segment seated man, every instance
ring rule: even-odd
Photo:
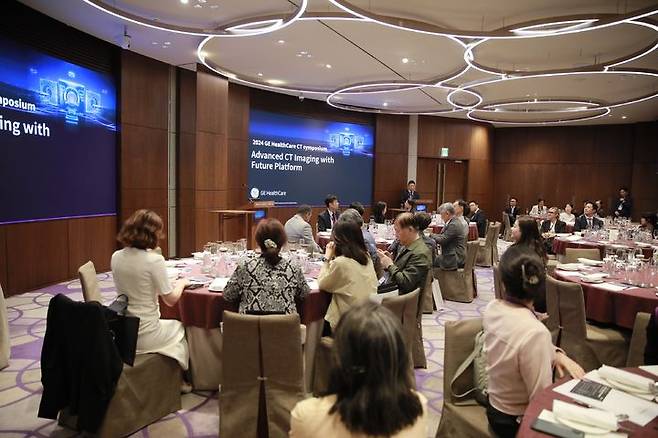
[[[478,234],[479,237],[485,237],[487,224],[486,214],[480,209],[478,203],[472,200],[469,205],[471,213],[470,222],[474,222],[477,224]]]
[[[461,224],[464,230],[467,237],[469,233],[469,221],[467,217],[470,210],[468,204],[464,200],[461,199],[454,201],[453,206],[455,210],[455,220]]]
[[[548,211],[548,219],[544,220],[541,225],[540,230],[544,239],[544,245],[547,253],[554,254],[552,247],[554,235],[558,233],[567,233],[567,228],[566,223],[562,221],[558,218],[558,213],[559,211],[557,207],[551,207]]]
[[[387,278],[379,289],[390,290],[390,285],[396,285],[400,294],[405,294],[413,291],[417,288],[423,288],[431,265],[431,255],[429,250],[418,232],[418,226],[413,214],[405,212],[399,215],[394,222],[394,229],[402,247],[393,261],[391,254],[378,249],[378,253]]]
[[[439,208],[439,212],[445,224],[440,234],[432,234],[431,236],[441,249],[441,254],[437,256],[434,262],[434,266],[446,270],[455,270],[464,266],[466,248],[467,234],[463,226],[455,216],[455,210],[453,204],[449,203],[444,203]]]
[[[307,205],[302,205],[298,207],[295,215],[290,218],[285,224],[285,231],[287,236],[288,242],[310,245],[314,253],[322,253],[321,249],[314,239],[311,226],[309,222],[312,214],[312,208]]]
[[[574,227],[574,231],[590,230],[603,228],[603,221],[595,216],[595,212],[594,207],[592,202],[586,202],[584,208],[584,213],[576,219]]]
[[[332,228],[335,223],[338,219],[339,215],[339,203],[338,198],[334,195],[329,194],[325,199],[326,211],[318,215],[318,219],[317,226],[318,231],[326,231]]]
[[[517,205],[517,199],[513,197],[511,197],[509,201],[509,207],[504,210],[504,212],[508,215],[510,223],[510,226],[514,226],[515,223],[518,215],[521,214],[520,209]]]

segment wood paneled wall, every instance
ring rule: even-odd
[[[373,201],[385,201],[390,208],[399,208],[400,194],[406,187],[407,180],[409,131],[409,116],[378,114],[376,118],[376,126],[374,168],[374,176]]]
[[[169,93],[169,65],[128,51],[123,51],[121,58],[121,94],[120,105],[121,123],[120,146],[120,223],[138,209],[145,208],[155,211],[163,220],[165,234],[168,230],[168,119]],[[164,255],[169,252],[166,238],[160,242]]]
[[[466,195],[467,201],[476,200],[485,212],[491,211],[494,205],[491,201],[493,194],[493,155],[494,147],[493,140],[494,130],[490,126],[469,121],[427,116],[419,116],[418,137],[418,151],[419,163],[417,183],[421,197],[430,196],[437,191],[434,187],[424,188],[423,176],[423,169],[432,167],[429,159],[438,159],[442,148],[446,147],[450,150],[447,159],[467,161]],[[491,219],[496,218],[490,214]]]
[[[655,211],[658,206],[658,157],[656,148],[657,122],[629,125],[608,125],[573,127],[511,128],[497,129],[495,143],[495,189],[494,202],[498,210],[503,210],[509,196],[516,196],[523,208],[530,208],[539,196],[545,199],[547,204],[562,206],[567,202],[575,203],[576,210],[581,210],[583,199],[601,199],[607,212],[618,195],[619,186],[629,186],[635,200],[634,217],[644,211]]]

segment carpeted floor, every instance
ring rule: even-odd
[[[63,293],[76,300],[83,300],[79,280],[54,285],[43,289],[7,299],[12,351],[10,366],[0,372],[0,437],[69,437],[76,433],[58,426],[55,421],[36,418],[41,392],[39,360],[49,300],[57,293]],[[429,416],[430,420],[428,436],[434,436],[439,421],[443,399],[443,326],[446,321],[480,317],[487,303],[493,299],[493,282],[491,269],[477,269],[476,270],[478,285],[478,298],[470,304],[446,302],[446,309],[423,317],[423,326],[428,366],[427,370],[416,370],[417,387],[428,398],[430,407]],[[174,437],[216,437],[218,432],[218,416],[217,393],[207,392],[196,392],[184,395],[182,399],[183,409],[166,417],[135,434],[141,437],[161,436]],[[104,297],[108,301],[114,297],[114,285],[110,274],[99,274],[99,281]]]

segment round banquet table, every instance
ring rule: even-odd
[[[324,249],[329,241],[331,240],[331,233],[325,232],[317,232],[317,242],[320,247]],[[377,248],[383,250],[383,251],[387,250],[390,245],[395,241],[391,239],[385,239],[375,238],[375,243]]]
[[[601,259],[603,259],[605,255],[605,249],[609,247],[617,249],[622,248],[641,248],[644,256],[647,259],[652,259],[654,247],[650,245],[639,245],[633,241],[629,241],[617,243],[601,241],[592,241],[582,240],[572,241],[562,237],[555,237],[553,240],[553,249],[554,253],[560,256],[564,256],[567,248],[594,248],[599,249],[601,255]]]
[[[478,240],[478,233],[477,224],[475,223],[469,223],[469,226],[468,241],[473,241]],[[444,226],[442,225],[430,225],[430,227],[432,231],[432,233],[436,234],[440,234],[442,231]]]
[[[549,437],[550,435],[535,431],[531,427],[535,420],[544,409],[552,411],[553,400],[557,399],[567,402],[573,403],[573,400],[566,396],[552,390],[571,379],[566,377],[559,380],[549,387],[536,394],[532,399],[526,410],[517,435],[518,437],[531,438]],[[647,437],[656,437],[658,434],[658,416],[643,427],[628,421],[620,422],[620,425],[628,429],[632,430],[632,438]],[[649,378],[656,379],[655,375],[646,372],[638,368],[626,368],[626,370]]]
[[[210,291],[207,286],[196,289],[185,289],[176,305],[171,308],[159,297],[161,319],[176,319],[181,321],[185,327],[190,354],[190,369],[194,390],[217,390],[220,383],[221,367],[222,334],[220,327],[224,310],[237,312],[238,305],[225,300],[222,293]],[[315,289],[310,292],[304,300],[296,303],[301,322],[306,325],[306,342],[304,346],[305,379],[306,389],[310,388],[310,379],[312,375],[316,348],[321,336],[324,318],[331,299],[330,294]],[[180,262],[186,265],[181,272],[182,277],[201,276],[200,261],[186,259]]]
[[[571,272],[556,269],[553,275],[557,280],[579,283],[583,290],[586,314],[586,319],[602,323],[611,324],[628,329],[633,329],[636,313],[641,312],[652,313],[658,305],[658,297],[656,293],[658,289],[654,288],[642,288],[633,286],[621,291],[612,291],[604,289],[599,285],[585,282],[578,276],[570,276]],[[581,271],[588,274],[604,271],[600,268],[587,268]],[[618,283],[620,279],[608,276],[605,281]]]

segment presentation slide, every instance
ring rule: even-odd
[[[255,200],[271,200],[279,204],[306,204],[323,207],[326,194],[335,194],[343,205],[357,201],[369,206],[372,200],[374,136],[373,126],[278,114],[259,110],[251,110],[249,132],[248,185],[248,198]]]
[[[116,214],[116,91],[113,77],[41,53],[31,48],[0,37],[0,224],[60,218]]]

